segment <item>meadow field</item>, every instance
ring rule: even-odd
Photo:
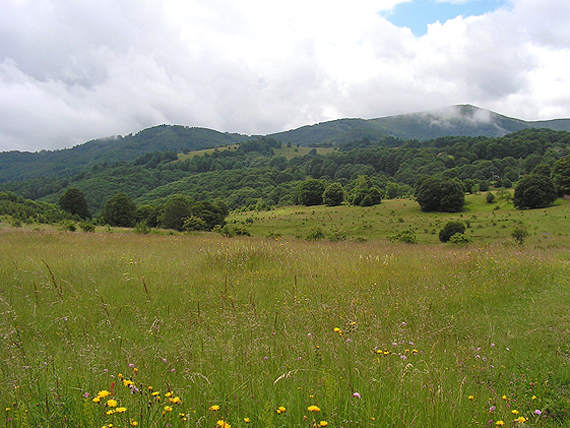
[[[216,234],[142,235],[124,231],[90,233],[5,227],[0,232],[0,335],[0,395],[3,427],[171,427],[238,428],[297,427],[549,427],[570,426],[570,245],[515,245],[511,242],[475,242],[463,247],[439,244],[410,245],[379,240],[309,241],[286,238],[226,238]],[[299,208],[308,217],[312,208]],[[252,228],[264,224],[255,219]]]

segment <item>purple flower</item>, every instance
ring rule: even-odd
[[[542,413],[541,411],[537,409],[537,410],[534,411],[534,414],[539,416],[543,414]]]
[[[88,398],[89,396],[89,392],[87,392],[83,394],[84,399],[85,398]]]
[[[358,392],[354,392],[352,395],[354,396],[352,397],[359,398],[360,400],[361,396]]]
[[[491,413],[495,411],[496,410],[496,406],[492,406],[489,408],[489,412]]]

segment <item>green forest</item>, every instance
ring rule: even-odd
[[[514,188],[521,178],[533,173],[548,177],[556,182],[558,193],[565,194],[566,173],[561,162],[570,153],[570,132],[545,129],[526,129],[497,138],[450,136],[423,141],[386,137],[376,141],[364,138],[323,150],[322,146],[307,149],[269,137],[252,138],[237,144],[183,154],[173,150],[144,153],[131,161],[105,162],[98,163],[72,174],[61,172],[38,177],[0,183],[3,205],[13,204],[3,209],[2,214],[13,214],[15,196],[34,204],[57,204],[68,189],[79,189],[83,194],[91,217],[100,218],[106,203],[117,194],[124,194],[146,213],[140,219],[154,218],[148,222],[150,227],[159,225],[158,219],[166,202],[176,196],[185,198],[189,204],[200,202],[216,203],[223,211],[260,209],[297,204],[308,205],[349,203],[364,206],[378,204],[381,200],[414,196],[421,178],[437,176],[460,183],[465,193],[484,192],[492,188]],[[21,221],[40,218],[29,210],[21,214]],[[318,199],[306,199],[306,188],[312,186]],[[327,201],[321,198],[326,189],[329,195]],[[557,164],[558,178],[553,173]],[[55,218],[53,213],[42,218]]]

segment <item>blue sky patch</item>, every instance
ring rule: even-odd
[[[505,0],[474,0],[468,1],[463,4],[442,3],[435,0],[414,0],[410,2],[398,4],[390,13],[382,15],[396,26],[410,28],[416,36],[421,36],[427,33],[427,25],[438,21],[441,23],[458,16],[476,16],[493,11],[506,4]]]

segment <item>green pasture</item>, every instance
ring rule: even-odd
[[[4,427],[296,427],[513,427],[570,427],[570,335],[570,247],[484,243],[462,247],[438,244],[410,245],[376,241],[311,242],[291,239],[226,238],[213,234],[183,235],[138,235],[131,232],[66,232],[3,227],[0,233],[0,335],[0,402]],[[370,210],[417,209],[408,201],[387,202]],[[315,208],[315,216],[342,215],[346,208]],[[559,206],[535,213],[553,218]],[[310,220],[313,208],[294,208],[303,211]],[[428,215],[432,222],[445,216]]]
[[[502,198],[497,191],[495,203],[486,203],[486,193],[467,195],[464,209],[459,213],[423,213],[416,201],[405,199],[383,200],[381,204],[371,207],[361,207],[345,205],[336,207],[316,206],[297,206],[277,208],[269,211],[232,213],[228,219],[229,224],[239,224],[247,227],[253,236],[277,236],[305,238],[313,228],[320,228],[326,236],[341,235],[347,239],[386,240],[403,231],[413,230],[419,243],[428,244],[439,244],[438,233],[448,221],[463,221],[467,226],[465,234],[476,244],[488,244],[494,242],[507,242],[512,241],[510,234],[515,226],[521,224],[525,226],[530,234],[527,240],[528,245],[548,246],[559,246],[570,245],[570,201],[558,199],[553,206],[544,209],[530,210],[516,210],[505,194]]]
[[[311,150],[316,150],[318,155],[325,155],[331,153],[336,149],[332,148],[327,148],[319,147],[319,148],[288,146],[284,145],[278,149],[274,149],[274,153],[276,157],[283,156],[288,160],[289,160],[295,157],[308,155]],[[237,145],[225,146],[215,148],[192,151],[185,154],[178,154],[178,160],[183,161],[198,156],[202,156],[206,154],[211,155],[215,152],[220,152],[226,150],[231,150],[236,151],[239,147],[238,143]]]

